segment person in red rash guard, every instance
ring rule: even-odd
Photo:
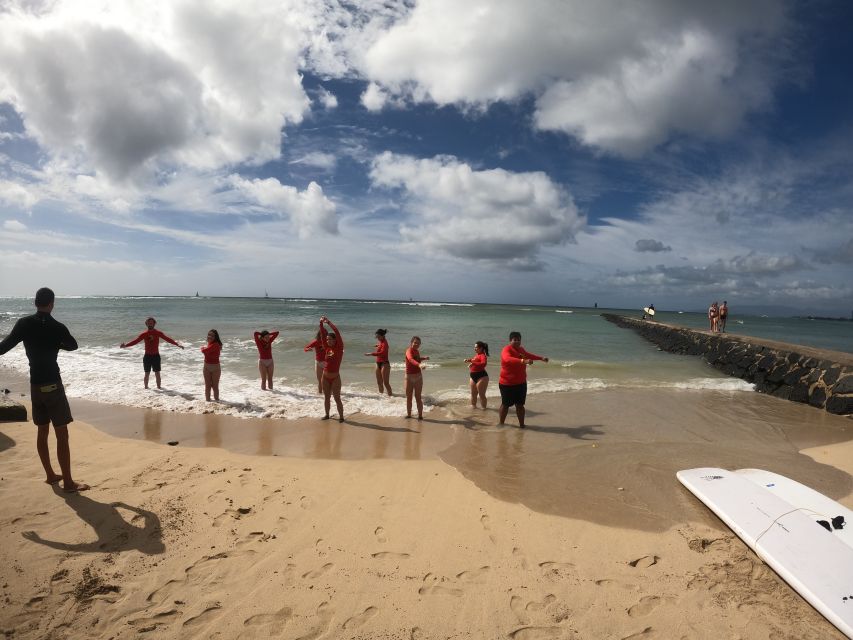
[[[423,420],[422,388],[423,384],[422,369],[429,357],[421,356],[419,350],[421,343],[421,339],[417,336],[413,336],[410,342],[410,347],[406,350],[405,357],[405,369],[404,386],[406,398],[406,404],[407,418],[411,418],[412,404],[412,397],[414,396],[418,412],[418,420]]]
[[[264,330],[254,332],[254,340],[259,352],[259,357],[258,366],[261,378],[261,389],[266,390],[268,385],[269,390],[273,390],[273,381],[274,363],[272,353],[272,343],[278,336],[280,332],[276,331],[271,332]]]
[[[205,385],[205,397],[207,401],[211,401],[211,390],[213,393],[214,400],[219,401],[219,382],[221,375],[220,355],[222,346],[222,342],[216,329],[211,329],[207,335],[207,344],[201,348],[204,358],[203,374]]]
[[[503,426],[510,406],[515,406],[520,428],[524,428],[525,406],[527,388],[526,367],[536,360],[548,362],[549,358],[527,352],[521,345],[521,332],[514,331],[509,334],[509,344],[504,347],[501,354],[501,367],[499,381],[499,386],[501,397],[501,405],[499,411],[499,424]]]
[[[305,353],[314,350],[315,356],[315,372],[318,385],[318,393],[322,395],[323,393],[323,371],[325,367],[325,352],[321,340],[321,332],[317,331],[314,341],[309,342],[303,349]]]
[[[120,345],[121,348],[127,348],[145,340],[143,361],[144,375],[144,388],[148,388],[150,372],[154,370],[157,389],[161,389],[161,357],[159,353],[159,342],[161,339],[182,349],[185,348],[170,337],[158,330],[154,328],[156,321],[153,317],[148,317],[145,322],[147,330],[143,332],[136,338],[126,343]]]
[[[365,353],[364,356],[372,356],[376,358],[376,368],[375,372],[379,393],[382,394],[384,389],[388,396],[393,396],[390,384],[390,374],[389,345],[385,337],[387,333],[387,329],[377,329],[375,335],[377,342],[374,352]]]
[[[474,346],[475,355],[471,358],[464,359],[469,365],[470,379],[469,383],[471,394],[471,406],[477,408],[477,399],[479,398],[484,410],[487,406],[486,392],[489,382],[488,374],[486,367],[489,354],[487,342],[477,341]]]
[[[344,422],[343,405],[340,395],[341,389],[341,379],[339,371],[344,352],[344,342],[338,328],[327,318],[323,315],[320,320],[320,339],[325,352],[325,364],[322,381],[323,385],[325,415],[323,419],[330,419],[330,398],[334,396],[340,422]],[[326,323],[333,331],[329,333],[325,327]]]

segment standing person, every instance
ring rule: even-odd
[[[144,389],[148,388],[150,372],[154,370],[157,389],[161,389],[161,357],[159,351],[159,342],[161,339],[184,350],[184,347],[170,337],[155,328],[156,320],[152,317],[148,317],[145,322],[147,330],[139,334],[139,336],[129,342],[120,344],[120,348],[128,348],[144,340],[145,341],[144,348],[143,365],[144,371]]]
[[[325,366],[325,352],[321,340],[321,332],[319,331],[315,334],[315,339],[307,344],[303,349],[304,352],[308,352],[314,349],[315,355],[315,372],[318,385],[318,393],[322,395],[323,393],[323,373]]]
[[[406,404],[407,418],[412,418],[412,398],[414,394],[418,413],[418,420],[423,420],[423,414],[422,389],[423,385],[422,370],[429,357],[421,356],[419,350],[421,343],[421,339],[417,336],[413,336],[410,342],[410,346],[405,353],[405,369],[404,386],[406,398]]]
[[[708,313],[709,323],[711,332],[717,331],[718,327],[718,322],[719,312],[718,305],[717,301],[714,301],[709,308]]]
[[[501,356],[501,368],[499,380],[499,386],[501,397],[501,405],[499,411],[499,424],[503,425],[507,415],[509,407],[514,405],[520,428],[524,428],[525,408],[527,389],[526,366],[537,360],[548,362],[549,358],[527,352],[521,345],[521,332],[514,331],[509,334],[509,343],[503,348]]]
[[[719,329],[721,332],[725,332],[726,324],[728,313],[727,301],[724,300],[722,304],[719,309]]]
[[[325,354],[325,364],[322,381],[323,387],[325,415],[323,419],[330,419],[330,404],[331,396],[334,396],[340,422],[344,422],[343,404],[340,396],[342,383],[339,371],[344,352],[344,342],[338,328],[325,316],[321,316],[319,329],[320,338]],[[328,325],[332,331],[327,331],[324,324]]]
[[[205,397],[207,401],[211,401],[211,390],[213,393],[214,400],[219,401],[219,383],[221,375],[220,355],[222,346],[222,342],[216,329],[210,329],[207,335],[207,344],[201,347],[201,351],[204,355],[204,360],[203,373],[205,385]]]
[[[79,346],[66,327],[51,316],[55,299],[54,292],[48,288],[40,288],[36,293],[34,301],[36,313],[18,320],[10,333],[0,344],[0,355],[4,354],[23,341],[29,362],[33,421],[37,428],[37,452],[46,474],[46,482],[52,485],[62,480],[64,492],[86,491],[90,486],[72,479],[69,438],[67,425],[73,421],[57,362],[57,356],[60,349],[68,351],[76,350]],[[55,473],[51,464],[48,441],[49,431],[52,422],[57,446],[57,456],[61,471],[61,475]]]
[[[259,354],[258,366],[261,379],[261,389],[266,390],[268,385],[269,390],[273,390],[273,381],[274,363],[272,353],[272,343],[278,336],[280,332],[276,331],[270,332],[265,330],[254,332],[254,338]]]
[[[477,398],[479,397],[483,409],[486,409],[487,405],[486,392],[489,381],[488,373],[485,369],[489,355],[488,344],[479,340],[474,344],[475,357],[465,359],[465,363],[469,363],[470,380],[469,383],[471,394],[471,406],[477,408]]]
[[[376,368],[375,372],[379,393],[382,394],[384,390],[388,396],[393,396],[390,384],[390,374],[389,345],[385,337],[387,333],[387,329],[377,329],[375,335],[377,343],[373,352],[363,354],[366,356],[374,356],[376,359]]]

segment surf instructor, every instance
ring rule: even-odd
[[[521,333],[513,330],[509,335],[509,343],[503,349],[501,355],[501,367],[499,381],[501,400],[499,411],[499,424],[503,426],[510,407],[514,405],[520,428],[525,428],[525,407],[527,388],[526,367],[536,360],[548,362],[549,358],[527,352],[521,345]]]

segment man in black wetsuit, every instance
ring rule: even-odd
[[[60,375],[57,359],[58,349],[72,351],[78,349],[78,344],[66,327],[51,316],[54,305],[54,292],[48,288],[42,288],[37,291],[35,299],[36,313],[19,319],[8,336],[0,344],[0,355],[4,354],[23,341],[30,366],[32,409],[32,418],[38,429],[37,440],[37,451],[47,476],[46,483],[53,484],[63,480],[63,489],[68,492],[82,491],[89,489],[88,485],[73,480],[71,473],[69,438],[67,425],[73,420]],[[51,464],[48,443],[49,428],[52,421],[57,442],[57,455],[62,474],[55,474]]]

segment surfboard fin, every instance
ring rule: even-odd
[[[833,529],[838,530],[843,529],[846,525],[844,516],[840,515],[832,518],[832,525]]]
[[[831,527],[829,522],[825,520],[817,520],[816,522],[821,526],[825,528],[827,531],[832,532],[832,527]]]

